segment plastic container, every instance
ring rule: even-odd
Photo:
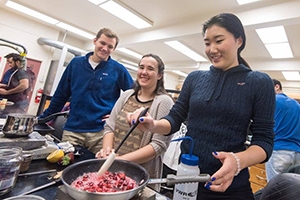
[[[188,136],[185,137],[179,138],[171,141],[188,140],[190,140],[191,144],[190,146],[190,150],[189,154],[182,154],[177,170],[177,175],[196,175],[200,174],[200,170],[198,166],[199,162],[199,158],[196,156],[191,154],[194,148],[194,143],[192,138]],[[195,182],[191,183],[186,183],[176,184],[174,188],[173,199],[180,200],[196,200],[197,198],[198,186],[198,182]]]
[[[17,180],[22,160],[21,154],[22,156],[22,148],[20,147],[16,147],[2,146],[4,147],[0,147],[0,196],[10,191],[14,186]]]

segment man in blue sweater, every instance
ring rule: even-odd
[[[125,67],[110,57],[110,54],[114,51],[118,44],[119,40],[118,36],[110,29],[104,28],[97,33],[96,37],[93,41],[94,45],[94,51],[82,56],[73,58],[67,67],[63,74],[49,106],[38,118],[43,118],[57,112],[61,111],[67,101],[70,100],[70,112],[64,128],[62,141],[68,141],[74,145],[80,145],[88,148],[91,152],[95,153],[101,149],[103,133],[103,126],[105,122],[105,118],[109,115],[115,103],[120,96],[120,92],[132,88],[133,84],[133,80]]]
[[[269,181],[275,176],[286,171],[290,167],[297,164],[300,164],[300,104],[296,100],[289,97],[282,92],[282,86],[280,81],[273,79],[276,96],[276,106],[274,118],[275,122],[274,130],[275,134],[274,145],[274,149],[271,157],[266,164],[267,181]]]

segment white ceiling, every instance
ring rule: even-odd
[[[239,16],[245,27],[247,38],[246,47],[242,54],[246,61],[251,65],[252,69],[267,72],[272,78],[276,78],[282,81],[285,88],[291,92],[300,94],[300,82],[287,82],[281,74],[281,70],[293,70],[300,71],[300,0],[264,0],[250,4],[239,6],[235,0],[119,0],[124,4],[141,14],[153,22],[154,27],[139,30],[116,17],[112,15],[86,0],[12,0],[15,2],[36,10],[61,21],[95,34],[100,28],[107,27],[115,31],[120,36],[120,43],[118,47],[125,47],[141,54],[154,53],[160,56],[164,60],[167,70],[179,70],[188,73],[192,70],[203,69],[207,69],[210,63],[197,63],[184,55],[174,50],[165,44],[164,41],[177,40],[185,44],[193,50],[205,57],[204,52],[204,45],[201,31],[203,23],[212,16],[221,12],[232,12]],[[272,59],[255,32],[256,28],[268,27],[282,25],[284,26],[294,55],[294,59]],[[116,51],[113,55],[114,58],[119,59],[123,58],[135,62],[139,60]],[[7,0],[0,0],[0,6],[4,9],[14,12],[16,12],[4,6]],[[86,40],[87,44],[91,44],[90,40]],[[92,46],[86,48],[86,50],[92,49]],[[71,32],[67,33],[74,36]]]

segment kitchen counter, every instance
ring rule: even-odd
[[[2,199],[6,198],[20,195],[42,185],[52,182],[53,181],[48,178],[54,176],[57,172],[49,172],[51,173],[37,174],[38,175],[19,176],[15,185],[13,189],[8,193],[0,197]],[[39,160],[33,160],[28,171],[24,173],[27,173],[48,170],[54,170],[60,171],[66,168],[55,163],[50,163],[44,159]],[[47,200],[56,200],[58,194],[62,192],[61,186],[63,185],[61,181],[48,187],[36,192],[30,194],[41,196]],[[75,156],[75,163],[85,160],[94,158],[94,154],[84,148],[76,146],[76,149],[82,154],[79,156]],[[154,199],[159,200],[169,200],[168,198],[154,191],[155,195]]]
[[[52,181],[47,178],[51,177],[57,173],[55,172],[51,172],[53,173],[47,173],[36,175],[23,176],[19,176],[15,185],[11,192],[8,193],[2,196],[1,195],[1,199],[19,195],[30,190],[42,185],[52,182]],[[55,170],[60,171],[66,168],[55,163],[50,163],[45,159],[41,159],[39,160],[32,160],[29,170],[25,173],[57,169]],[[58,183],[33,193],[32,194],[40,196],[46,199],[47,200],[55,200],[56,198],[57,191],[57,187],[63,183],[59,182]],[[78,147],[76,147],[82,155],[75,157],[75,162],[78,162],[89,159],[94,158],[94,154],[90,152],[84,148]]]

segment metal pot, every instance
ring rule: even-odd
[[[117,192],[113,193],[93,193],[79,190],[71,185],[74,180],[85,173],[92,172],[97,172],[105,161],[107,159],[89,159],[91,160],[82,161],[71,165],[64,169],[62,174],[61,179],[65,187],[67,193],[73,198],[77,200],[87,199],[94,200],[110,200],[114,199],[121,200],[127,200],[132,198],[142,192],[143,188],[148,184],[167,183],[176,184],[174,183],[195,182],[206,182],[210,180],[210,176],[207,174],[187,176],[181,176],[181,177],[173,175],[169,176],[172,178],[162,179],[150,179],[147,171],[141,166],[135,163],[123,160],[116,159],[112,164],[109,169],[110,172],[118,172],[122,171],[129,177],[133,179],[138,183],[138,187],[130,190]]]
[[[23,137],[27,136],[31,133],[33,132],[34,126],[36,124],[42,124],[52,120],[53,119],[58,116],[64,115],[68,115],[69,111],[64,111],[66,112],[61,112],[52,114],[47,117],[40,119],[33,115],[21,114],[15,113],[9,114],[7,115],[5,123],[2,129],[3,134],[7,137]]]

